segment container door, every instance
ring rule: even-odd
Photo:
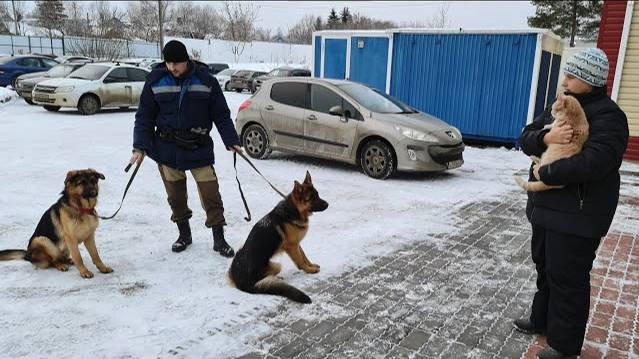
[[[324,66],[324,78],[335,79],[346,79],[346,65],[347,43],[347,39],[325,39]]]

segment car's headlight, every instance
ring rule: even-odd
[[[458,139],[462,139],[462,135],[459,129],[455,127],[452,127],[452,129]]]
[[[404,136],[411,139],[419,141],[430,142],[439,142],[439,139],[433,135],[409,128],[400,126],[395,126],[395,129]]]
[[[60,86],[62,87],[57,87],[55,91],[57,93],[63,93],[70,92],[74,90],[74,86]]]

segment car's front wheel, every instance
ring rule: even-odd
[[[78,105],[78,110],[84,115],[90,115],[94,114],[100,110],[100,102],[98,97],[94,95],[85,95],[80,98]]]
[[[59,111],[61,107],[59,106],[47,105],[43,105],[44,109],[48,111],[55,112]]]
[[[230,84],[230,82],[226,82],[225,87],[224,85],[224,90],[227,91],[231,91]]]
[[[254,124],[245,129],[242,135],[242,143],[244,148],[250,157],[258,159],[265,159],[269,156],[272,151],[269,145],[269,141],[266,132],[262,126]]]
[[[27,98],[23,98],[25,102],[29,104],[30,105],[35,105],[35,104],[32,100]]]
[[[397,166],[393,149],[384,141],[378,139],[370,141],[364,145],[360,154],[360,165],[363,171],[369,176],[376,179],[388,179],[395,171]]]

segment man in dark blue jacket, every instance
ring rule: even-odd
[[[530,181],[540,180],[549,185],[563,185],[563,188],[534,193],[529,191],[526,213],[532,225],[532,257],[537,273],[537,291],[533,299],[531,317],[514,321],[515,329],[528,334],[545,333],[549,346],[538,354],[538,358],[575,358],[581,353],[589,311],[590,287],[590,272],[601,237],[605,236],[613,220],[619,197],[620,179],[619,170],[628,139],[628,123],[624,112],[608,97],[605,85],[608,73],[608,62],[605,53],[599,49],[590,48],[581,51],[569,59],[563,69],[566,76],[562,84],[566,94],[574,96],[583,107],[589,124],[589,136],[581,153],[566,159],[562,159],[545,166],[530,166]],[[553,121],[549,108],[524,129],[520,141],[523,151],[528,155],[541,156],[549,143],[570,143],[573,133],[569,125],[556,126],[549,130],[543,128]]]
[[[171,248],[175,252],[181,252],[192,243],[191,231],[189,223],[192,213],[187,204],[187,188],[185,171],[190,170],[197,183],[201,203],[206,213],[206,226],[212,229],[214,240],[214,250],[226,257],[232,257],[235,253],[225,240],[223,228],[226,224],[223,212],[223,205],[219,190],[218,180],[213,166],[214,162],[213,141],[209,134],[214,123],[228,151],[241,151],[239,137],[233,125],[225,98],[217,82],[213,79],[205,65],[189,60],[186,48],[181,42],[173,40],[167,43],[163,49],[164,63],[157,65],[147,78],[142,92],[134,126],[132,163],[141,161],[145,154],[157,162],[172,212],[171,220],[176,223],[179,230],[179,237]]]

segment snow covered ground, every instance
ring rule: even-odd
[[[298,305],[276,297],[248,295],[230,287],[224,275],[231,261],[213,253],[211,233],[204,226],[204,213],[200,206],[194,181],[189,180],[190,205],[195,214],[192,220],[194,244],[182,254],[171,253],[170,247],[177,235],[175,225],[169,221],[170,211],[155,163],[145,160],[119,215],[111,221],[102,221],[97,231],[97,244],[104,262],[116,271],[103,276],[94,269],[86,251],[81,249],[88,268],[97,274],[90,280],[81,278],[74,268],[65,273],[54,270],[36,270],[27,262],[0,262],[0,328],[0,356],[11,358],[28,357],[103,358],[154,358],[171,356],[172,349],[190,342],[190,357],[222,357],[243,351],[242,341],[269,329],[241,326],[259,313],[281,303],[290,306]],[[528,161],[522,153],[503,149],[481,149],[469,147],[465,152],[466,164],[460,169],[440,174],[404,175],[385,181],[371,180],[352,166],[275,152],[270,160],[256,162],[260,170],[286,193],[309,170],[320,195],[331,204],[327,211],[312,216],[310,232],[302,245],[311,260],[321,265],[320,274],[308,275],[297,271],[288,257],[281,257],[283,278],[302,289],[354,266],[367,265],[371,256],[386,254],[408,242],[432,240],[429,234],[453,230],[464,220],[451,215],[456,209],[470,202],[496,198],[503,192],[515,189],[512,173],[528,168]],[[92,167],[107,175],[101,186],[99,212],[106,216],[116,209],[129,176],[122,171],[130,156],[134,111],[107,110],[92,116],[83,116],[73,109],[52,113],[18,99],[0,106],[0,152],[4,159],[0,179],[0,249],[24,248],[40,216],[58,198],[67,170]],[[253,223],[277,204],[278,196],[243,162],[237,167],[254,219],[250,224],[243,220],[244,212],[235,181],[231,157],[215,136],[218,174],[228,222],[227,239],[234,248],[240,248]],[[234,117],[239,105],[248,95],[226,92],[226,97]],[[237,331],[222,330],[236,325]]]

